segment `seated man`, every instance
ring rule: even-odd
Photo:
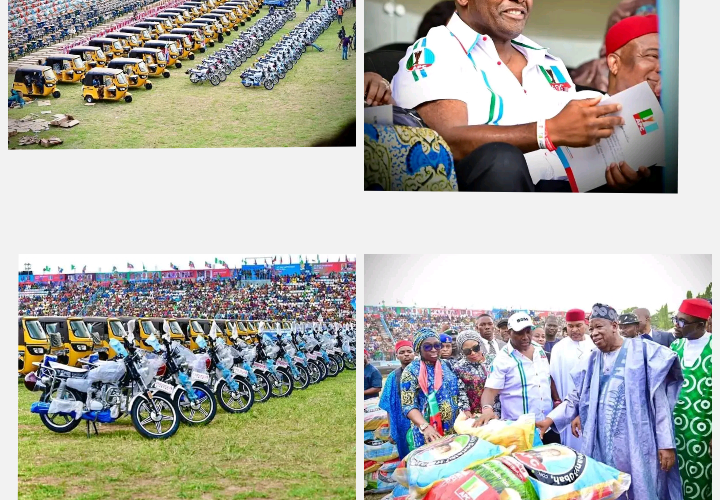
[[[535,191],[523,153],[562,146],[589,147],[612,135],[614,127],[622,124],[622,117],[607,116],[618,111],[618,105],[599,105],[600,97],[571,101],[575,88],[562,61],[522,34],[532,4],[521,0],[510,2],[499,0],[455,0],[457,10],[446,26],[435,27],[409,49],[392,82],[392,94],[399,107],[415,108],[427,125],[437,131],[449,144],[455,159],[460,190],[499,191]],[[539,182],[538,190],[544,190]]]

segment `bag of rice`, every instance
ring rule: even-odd
[[[414,450],[405,458],[407,482],[410,488],[425,488],[436,481],[446,478],[465,469],[470,465],[508,454],[507,450],[500,446],[494,445],[475,436],[465,435],[449,435]]]
[[[573,500],[577,499],[612,500],[617,498],[629,489],[631,480],[629,475],[592,459],[565,446],[557,444],[550,444],[525,451],[514,453],[513,457],[524,466],[537,493],[539,500]]]
[[[506,492],[509,497],[518,500],[538,500],[537,494],[531,482],[527,473],[522,464],[510,456],[497,458],[480,464],[471,466],[471,469],[497,492],[502,498],[502,493]]]
[[[372,460],[378,462],[384,462],[399,457],[396,445],[386,441],[376,439],[364,441],[364,456],[365,460]]]
[[[392,492],[392,500],[409,500],[409,489],[401,484],[396,484],[396,485]]]
[[[370,473],[365,475],[365,493],[386,493],[392,491],[397,483],[391,478],[386,475],[381,474],[380,471]]]
[[[391,476],[400,464],[402,459],[396,458],[383,463],[379,470],[379,472],[388,476]],[[395,480],[392,481],[395,482]]]
[[[390,427],[389,422],[381,424],[374,432],[374,438],[386,441],[390,439]]]
[[[376,405],[369,405],[364,408],[364,430],[367,431],[369,430],[372,431],[376,430],[378,427],[384,423],[388,423],[388,416],[386,411],[380,408]]]
[[[365,474],[377,471],[381,466],[382,464],[378,462],[371,460],[364,460],[364,472]]]
[[[525,414],[519,417],[516,421],[500,420],[491,420],[481,427],[472,427],[476,419],[470,419],[461,411],[454,424],[454,428],[457,433],[473,435],[494,444],[508,448],[514,447],[514,451],[522,451],[530,449],[533,445],[534,434],[536,429],[534,414]]]
[[[364,435],[363,440],[364,441],[375,439],[375,436],[374,431],[364,431]]]

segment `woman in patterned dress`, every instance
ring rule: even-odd
[[[682,483],[684,500],[711,499],[711,476],[712,472],[711,449],[712,399],[712,360],[711,333],[706,331],[706,325],[711,313],[711,304],[703,299],[686,299],[680,306],[677,316],[673,318],[675,326],[674,334],[677,339],[669,347],[678,354],[683,372],[684,381],[677,404],[674,409],[674,418],[676,450]]]
[[[402,412],[412,422],[407,437],[408,445],[411,450],[453,432],[453,425],[459,411],[470,410],[462,381],[456,376],[445,361],[440,359],[440,351],[441,345],[438,333],[428,328],[423,328],[414,335],[413,350],[421,356],[410,363],[403,373],[401,379],[401,398]]]
[[[485,364],[486,360],[484,354],[481,349],[481,337],[479,333],[473,330],[466,330],[458,334],[456,341],[458,350],[461,354],[461,358],[454,366],[454,372],[462,382],[465,388],[465,392],[469,403],[469,409],[465,411],[467,418],[473,418],[472,415],[481,413],[482,408],[481,401],[481,396],[484,388],[488,373]]]

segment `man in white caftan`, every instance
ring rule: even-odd
[[[586,333],[585,312],[579,309],[571,309],[566,314],[566,319],[568,336],[559,341],[553,348],[550,363],[550,375],[554,388],[553,397],[558,396],[554,403],[555,407],[575,388],[571,375],[572,371],[580,357],[594,348],[594,344]],[[560,437],[562,444],[579,451],[582,443],[582,438],[576,438],[572,433],[570,425],[561,431]]]

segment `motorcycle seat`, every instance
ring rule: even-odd
[[[87,369],[74,367],[60,363],[51,361],[49,364],[50,368],[58,370],[63,370],[74,373],[85,373],[88,371]]]

